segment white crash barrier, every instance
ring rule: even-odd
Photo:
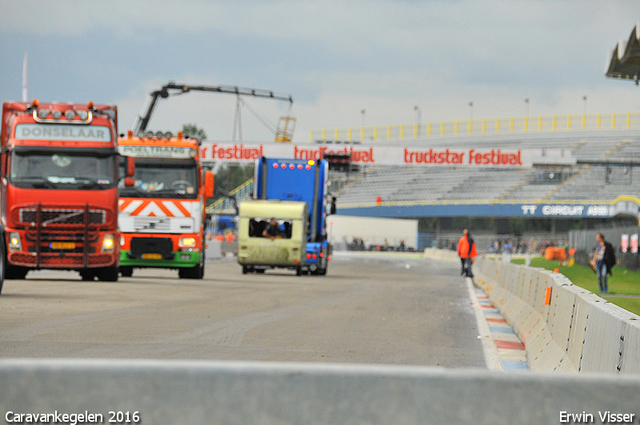
[[[640,374],[640,317],[614,305],[592,293],[574,285],[565,277],[546,270],[482,259],[476,261],[474,268],[476,284],[483,288],[525,345],[531,370],[546,371],[565,371],[600,372]],[[548,303],[544,303],[550,290]]]
[[[423,257],[427,258],[439,259],[448,260],[461,262],[456,251],[439,249],[433,248],[427,248],[424,250]]]
[[[42,421],[38,423],[110,423],[110,419],[119,419],[118,423],[163,424],[258,424],[262,425],[315,424],[455,424],[500,425],[570,423],[570,415],[591,415],[585,423],[602,423],[600,415],[612,415],[629,423],[638,423],[640,416],[640,377],[597,374],[505,373],[482,370],[459,370],[423,367],[302,363],[208,362],[197,361],[0,359],[0,403],[1,423],[34,423],[24,415],[55,415],[63,421]],[[61,419],[65,415],[76,415],[74,419]],[[77,415],[86,415],[82,422]]]

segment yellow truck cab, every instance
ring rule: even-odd
[[[296,201],[264,200],[249,200],[241,203],[239,207],[238,261],[242,268],[244,274],[251,272],[263,273],[267,269],[277,267],[295,269],[300,275],[300,267],[303,262],[303,257],[306,253],[306,245],[308,237],[308,206],[306,202]],[[275,230],[271,224],[273,219],[275,223]]]

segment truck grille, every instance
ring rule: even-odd
[[[60,225],[82,225],[84,220],[84,209],[68,209],[46,208],[42,208],[41,213],[41,221],[43,226]],[[37,208],[31,207],[18,209],[18,221],[22,223],[35,223],[37,220]],[[89,224],[104,224],[106,220],[106,211],[98,209],[89,209]]]
[[[170,219],[166,218],[162,219],[154,217],[134,217],[134,228],[136,232],[154,232],[169,233],[171,230],[171,226]]]
[[[27,252],[7,252],[10,264],[34,268],[62,268],[108,267],[117,264],[117,253],[99,253],[99,233],[109,220],[108,211],[96,208],[92,208],[87,204],[83,207],[59,208],[55,205],[44,205],[39,203],[35,205],[26,205],[16,206],[11,212],[11,216],[18,226],[25,229],[24,235],[26,244],[23,248]]]

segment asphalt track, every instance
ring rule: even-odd
[[[263,274],[242,275],[240,266],[232,259],[208,261],[204,280],[180,280],[175,270],[136,269],[133,276],[114,282],[82,282],[76,272],[41,271],[29,273],[26,280],[6,280],[0,300],[0,358],[131,358],[284,361],[427,365],[460,368],[485,368],[485,362],[475,315],[467,288],[456,264],[402,255],[336,253],[326,276],[299,276],[287,270],[273,270]]]

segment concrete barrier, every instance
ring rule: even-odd
[[[612,304],[592,293],[574,285],[564,276],[545,270],[482,259],[477,259],[475,269],[476,283],[485,290],[494,304],[513,328],[525,345],[531,370],[538,371],[572,371],[640,374],[640,317]],[[547,301],[548,290],[550,295]]]
[[[445,250],[433,248],[427,248],[424,250],[423,257],[426,258],[439,259],[451,261],[455,261],[460,262],[459,256],[456,251],[449,250]]]
[[[15,420],[17,414],[84,414],[103,415],[103,419],[76,423],[108,423],[111,416],[136,417],[142,424],[259,424],[264,425],[365,424],[397,425],[465,423],[503,425],[563,423],[562,415],[587,413],[598,419],[599,412],[633,415],[633,423],[638,423],[640,412],[637,396],[640,392],[640,376],[532,374],[401,366],[318,364],[121,360],[0,360],[0,403],[1,423],[24,423],[36,421]],[[122,419],[119,423],[134,423]],[[578,422],[600,423],[593,420]]]

